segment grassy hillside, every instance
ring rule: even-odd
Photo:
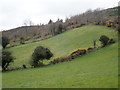
[[[6,88],[27,88],[25,87],[34,88],[39,88],[48,87],[57,88],[55,87],[62,88],[67,88],[65,87],[72,88],[117,88],[118,82],[118,54],[117,43],[116,43],[109,46],[96,51],[88,54],[86,55],[69,62],[59,63],[61,64],[52,65],[47,67],[31,69],[22,70],[7,72],[3,73],[3,87]],[[84,28],[86,28],[85,26]]]
[[[65,87],[72,88],[117,88],[118,86],[118,41],[117,43],[110,45],[106,47],[90,53],[69,62],[66,62],[54,65],[51,65],[47,67],[30,69],[21,70],[8,72],[5,72],[1,75],[3,75],[3,88],[28,88],[26,87],[33,88],[42,88],[46,87],[53,88],[67,88]],[[78,48],[86,48],[91,47],[93,46],[93,42],[94,40],[98,40],[101,35],[106,35],[117,40],[117,35],[115,31],[115,30],[103,26],[99,26],[89,25],[90,26],[86,26],[72,30],[66,32],[62,34],[56,36],[49,39],[38,42],[26,44],[8,49],[9,50],[14,54],[12,55],[16,58],[15,62],[9,67],[18,66],[22,66],[23,63],[29,66],[29,62],[30,58],[31,55],[36,46],[42,45],[49,48],[54,53],[54,57],[51,60],[56,57],[67,55],[72,51]],[[98,47],[100,44],[98,41],[97,43]]]
[[[2,89],[2,73],[0,71],[0,89]]]
[[[50,59],[52,60],[53,58],[63,56],[68,54],[72,51],[78,48],[84,48],[93,47],[93,42],[94,40],[98,40],[101,35],[106,35],[112,38],[117,39],[117,36],[115,30],[112,29],[107,27],[102,26],[88,25],[90,26],[86,26],[79,28],[77,28],[73,30],[70,30],[66,32],[56,36],[48,39],[46,40],[41,41],[27,44],[15,47],[9,49],[7,49],[11,51],[13,55],[16,59],[15,59],[14,63],[12,63],[10,67],[18,66],[22,66],[23,64],[27,64],[25,65],[29,66],[29,61],[33,52],[33,51],[37,46],[41,45],[48,48],[54,53],[54,57]],[[96,45],[99,45],[99,41],[98,44]]]

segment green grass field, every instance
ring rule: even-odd
[[[99,50],[95,51],[73,60],[74,61],[66,62],[62,63],[45,67],[41,68],[28,69],[15,71],[5,72],[2,74],[3,80],[3,88],[49,88],[99,88],[117,88],[118,86],[118,42],[115,43]],[[114,29],[108,28],[103,26],[99,26],[89,25],[90,26],[86,26],[72,30],[70,30],[62,34],[56,36],[49,39],[33,43],[31,43],[15,47],[8,49],[9,50],[14,54],[12,55],[16,58],[15,62],[9,67],[20,66],[22,66],[22,64],[27,64],[25,65],[29,66],[29,63],[30,57],[32,53],[36,46],[42,45],[49,48],[54,54],[54,56],[51,60],[56,57],[64,56],[67,55],[74,50],[78,48],[84,48],[93,47],[93,42],[94,40],[98,40],[101,35],[106,35],[117,40],[117,34]],[[100,44],[98,41],[97,45],[99,46]]]
[[[117,43],[96,51],[88,54],[86,55],[69,62],[66,62],[42,68],[29,69],[16,71],[7,72],[3,73],[3,87],[6,88],[28,88],[26,87],[33,88],[45,88],[43,87],[50,88],[117,88],[118,82],[118,64]]]
[[[113,29],[102,26],[98,26],[91,25],[87,26],[86,26],[72,30],[66,32],[56,36],[49,39],[37,42],[27,44],[15,47],[8,49],[9,50],[13,53],[13,55],[16,59],[15,58],[14,63],[12,63],[10,67],[19,67],[17,66],[21,67],[23,64],[27,64],[25,65],[29,66],[29,62],[31,58],[31,56],[34,50],[37,46],[41,45],[48,48],[53,52],[54,56],[54,57],[50,59],[53,60],[53,58],[57,58],[58,57],[67,55],[71,52],[78,48],[84,48],[93,47],[93,42],[94,40],[98,40],[99,39],[101,35],[106,35],[110,37],[111,38],[117,39],[117,37],[116,33]],[[98,41],[98,45],[100,44]],[[47,63],[47,61],[44,62]]]

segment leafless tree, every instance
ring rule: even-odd
[[[24,20],[23,24],[26,26],[33,26],[34,24],[31,20],[27,19],[25,20]]]

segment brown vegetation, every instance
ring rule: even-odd
[[[42,39],[39,40],[42,40],[46,38],[48,33],[53,36],[59,34],[60,34],[58,27],[61,23],[62,27],[62,32],[75,28],[81,27],[81,26],[89,24],[101,25],[105,25],[110,27],[112,26],[118,29],[117,30],[119,29],[119,23],[117,15],[118,9],[118,7],[113,7],[115,8],[111,8],[104,10],[99,9],[93,10],[87,10],[85,13],[73,16],[72,15],[69,19],[68,17],[64,23],[62,19],[61,20],[59,19],[55,22],[54,22],[50,19],[49,23],[45,25],[41,24],[39,25],[35,25],[31,24],[32,22],[33,21],[29,21],[29,25],[26,25],[26,22],[25,25],[26,26],[23,26],[13,29],[5,31],[2,32],[3,36],[7,37],[11,40],[13,41],[20,40],[20,38],[24,38],[25,39],[33,37],[37,35],[40,35]]]
[[[77,50],[70,54],[70,55],[58,58],[55,59],[48,64],[56,64],[61,62],[70,61],[73,59],[77,58],[78,57],[86,54],[88,52],[84,49],[79,49]]]

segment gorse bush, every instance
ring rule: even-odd
[[[40,46],[36,47],[36,48],[33,53],[32,56],[32,60],[31,65],[35,67],[42,66],[43,64],[43,60],[47,59],[48,60],[53,56],[52,52],[47,48],[41,47],[43,46]]]

